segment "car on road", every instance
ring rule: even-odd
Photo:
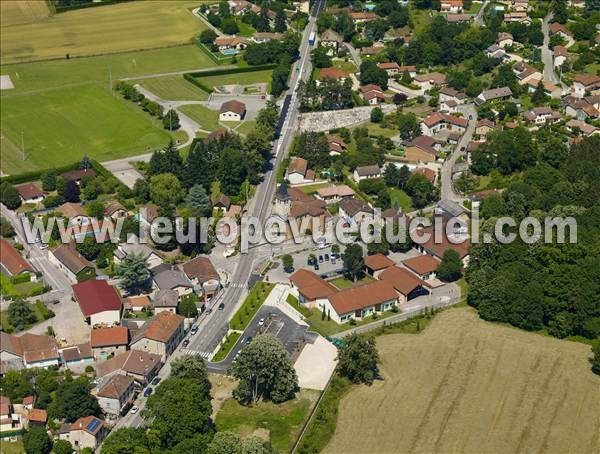
[[[193,324],[190,330],[190,334],[193,335],[195,335],[196,334],[198,330],[198,326],[195,324]]]
[[[147,387],[144,391],[143,395],[145,396],[143,397],[147,397],[151,395],[153,391],[153,388],[149,387]]]
[[[261,318],[258,323],[259,326],[263,326],[265,322],[265,319],[263,318]]]
[[[161,379],[161,377],[156,377],[152,380],[151,384],[156,386],[157,385],[160,383]]]
[[[182,347],[186,348],[189,344],[190,343],[189,339],[185,339],[182,343]]]
[[[471,115],[469,115],[469,120],[472,120],[473,118],[473,116]]]
[[[218,310],[223,310],[225,306],[225,304],[224,303],[220,303],[218,307]]]
[[[253,336],[247,336],[244,342],[245,344],[249,344],[251,343],[253,338],[251,337]]]
[[[464,146],[463,145],[460,149],[461,153],[463,151],[465,151],[466,147]]]
[[[138,412],[139,408],[138,406],[132,406],[130,410],[131,415],[132,414],[136,414]]]

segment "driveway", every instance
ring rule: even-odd
[[[417,90],[413,90],[398,83],[391,78],[388,83],[388,87],[391,91],[404,94],[410,98],[414,98],[420,96],[425,96],[425,90],[421,89]]]

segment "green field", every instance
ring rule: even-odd
[[[0,166],[6,173],[16,173],[26,170],[66,164],[81,158],[85,154],[100,161],[143,153],[165,145],[169,139],[169,134],[151,123],[149,116],[133,103],[128,103],[110,94],[108,90],[96,84],[88,84],[45,91],[30,95],[16,95],[3,96],[2,101],[1,129],[2,133],[2,159]],[[18,147],[21,142],[21,130],[23,133],[27,160],[22,160]],[[5,147],[8,142],[12,143]]]
[[[202,105],[186,105],[180,107],[179,110],[183,113],[191,118],[198,123],[199,123],[202,129],[208,130],[212,131],[217,129],[219,125],[219,112],[215,110],[212,110]]]
[[[214,76],[200,77],[196,77],[199,81],[212,88],[216,86],[237,84],[240,85],[248,85],[258,83],[266,83],[270,86],[272,70],[261,70],[263,71],[245,72]]]
[[[199,1],[180,0],[176,2],[168,1],[158,1],[130,2],[87,9],[80,9],[62,13],[49,17],[38,4],[42,1],[20,2],[0,1],[2,20],[1,60],[2,64],[43,59],[64,57],[67,53],[73,56],[91,55],[121,51],[145,49],[188,43],[205,27],[202,21],[191,13],[191,8],[198,6]]]
[[[600,421],[598,407],[600,400],[600,378],[591,372],[589,360],[591,354],[589,346],[542,336],[482,321],[471,308],[445,310],[436,316],[429,327],[418,335],[394,334],[377,337],[377,344],[382,363],[380,368],[382,379],[369,386],[356,386],[341,400],[335,433],[323,453],[451,452],[476,453],[542,452],[549,453],[597,453],[600,442]]]
[[[261,402],[254,406],[242,406],[234,398],[226,399],[217,415],[215,421],[218,431],[232,431],[237,433],[242,437],[247,437],[251,435],[257,435],[269,440],[276,452],[286,453],[290,451],[312,407],[315,403],[319,395],[318,391],[302,389],[295,399],[281,404],[274,404],[270,402]]]
[[[246,136],[253,130],[256,125],[256,121],[254,120],[245,120],[235,128],[235,131],[240,134]]]
[[[144,79],[130,82],[139,84],[157,96],[165,100],[207,100],[209,94],[184,79],[182,75],[169,76]]]

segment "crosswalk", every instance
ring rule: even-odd
[[[204,359],[208,360],[211,356],[211,352],[202,351],[198,351],[185,348],[181,348],[182,353],[194,356],[200,356]]]
[[[244,283],[231,283],[227,286],[233,288],[245,288],[246,286],[246,284]]]

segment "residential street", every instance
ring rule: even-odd
[[[464,150],[473,137],[476,128],[477,120],[477,112],[473,104],[467,104],[460,107],[464,114],[465,118],[470,119],[466,131],[462,136],[453,153],[447,157],[442,166],[441,175],[441,200],[448,200],[460,203],[465,199],[460,194],[456,193],[452,180],[452,170],[459,157],[465,154]]]

